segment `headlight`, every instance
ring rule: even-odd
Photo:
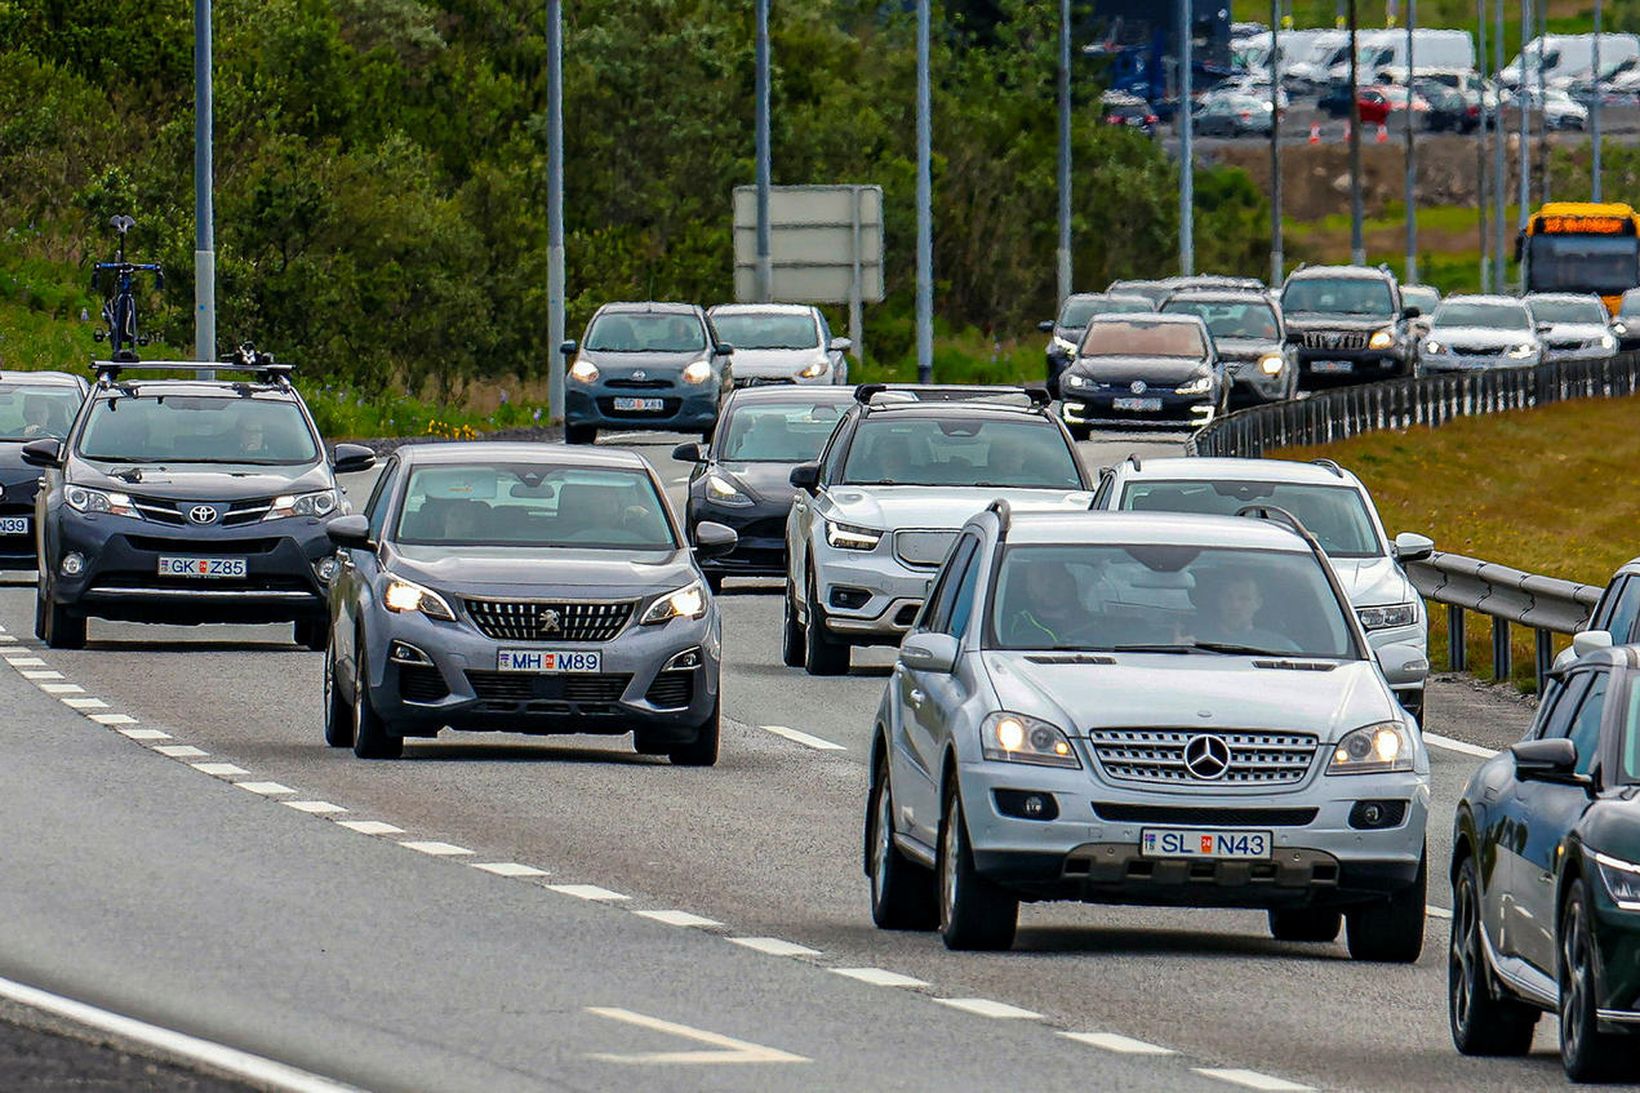
[[[753,503],[752,499],[730,480],[714,471],[706,476],[707,495],[709,499],[715,503],[732,506],[747,506]]]
[[[597,381],[600,374],[598,368],[590,362],[578,359],[568,370],[568,377],[574,381],[585,384],[590,384]]]
[[[1601,334],[1600,343],[1601,348],[1608,350],[1616,349],[1617,344],[1616,339],[1609,333]]]
[[[1374,332],[1369,339],[1368,348],[1378,350],[1392,348],[1395,342],[1395,335],[1393,329],[1385,328]]]
[[[324,517],[333,513],[338,507],[338,499],[335,490],[326,490],[300,495],[282,495],[275,498],[264,520],[270,520],[294,516]]]
[[[88,513],[104,513],[141,519],[141,515],[133,505],[129,495],[118,492],[107,492],[69,485],[65,490],[64,497],[68,504],[78,511]]]
[[[1379,773],[1411,770],[1413,759],[1411,743],[1402,725],[1397,722],[1382,722],[1349,732],[1336,746],[1326,773],[1343,775]]]
[[[1074,356],[1078,350],[1077,344],[1056,334],[1052,337],[1051,346],[1067,354]]]
[[[1445,347],[1435,339],[1431,338],[1426,341],[1423,346],[1423,352],[1430,354],[1439,354],[1443,352]]]
[[[706,599],[700,582],[693,582],[688,585],[658,597],[649,607],[640,619],[640,625],[661,624],[675,618],[697,619],[702,617],[706,610]]]
[[[1213,382],[1213,376],[1209,374],[1197,377],[1175,388],[1175,394],[1182,395],[1196,395],[1208,393],[1211,389]]]
[[[712,369],[709,361],[700,360],[691,363],[683,369],[681,379],[688,384],[697,385],[705,382],[712,378]]]
[[[1077,374],[1070,374],[1063,377],[1063,380],[1066,385],[1073,388],[1080,388],[1089,384],[1089,381],[1082,376]]]
[[[988,716],[981,726],[983,755],[986,759],[1058,767],[1079,768],[1081,764],[1064,732],[1050,723],[1021,714],[999,712]]]
[[[1533,344],[1527,343],[1512,347],[1508,350],[1506,355],[1511,358],[1518,359],[1525,359],[1531,356],[1537,351],[1537,347]]]
[[[1612,329],[1615,334],[1619,336],[1626,336],[1628,332],[1628,328],[1625,322],[1619,321],[1615,321],[1612,325]]]
[[[1281,355],[1272,353],[1261,356],[1258,361],[1258,369],[1267,376],[1275,376],[1280,374],[1285,366],[1285,360]]]
[[[811,379],[823,376],[829,371],[830,361],[824,357],[820,357],[797,373],[800,378]]]
[[[828,545],[842,549],[865,551],[875,550],[884,533],[878,530],[848,524],[826,521],[826,534]]]
[[[1593,856],[1605,888],[1620,909],[1626,911],[1640,911],[1640,865],[1597,852]]]
[[[389,574],[382,600],[388,609],[397,613],[418,612],[430,618],[454,622],[454,613],[449,604],[439,593],[418,584]]]
[[[1415,605],[1411,603],[1359,608],[1357,613],[1363,627],[1369,631],[1413,625],[1417,620],[1417,613]]]

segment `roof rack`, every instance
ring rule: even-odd
[[[1006,539],[1011,525],[1011,505],[1005,498],[998,498],[989,503],[985,511],[997,514],[999,522],[999,539]]]
[[[1140,456],[1136,453],[1130,452],[1124,460],[1124,463],[1131,465],[1135,471],[1142,471],[1142,464]]]
[[[237,347],[231,360],[221,362],[161,360],[138,361],[133,354],[118,354],[115,360],[92,361],[92,369],[101,384],[110,385],[117,383],[126,371],[145,371],[206,370],[216,372],[252,372],[259,382],[279,386],[288,386],[294,367],[291,363],[276,362],[272,354],[257,350],[249,342]]]
[[[1324,468],[1339,478],[1344,478],[1344,473],[1341,467],[1334,460],[1326,458],[1318,458],[1310,460],[1310,463]]]
[[[855,387],[855,400],[861,404],[868,406],[899,403],[928,402],[984,401],[1023,396],[1032,408],[1046,407],[1052,402],[1045,384],[999,385],[908,384],[870,383]],[[885,394],[895,396],[878,404],[877,397]]]

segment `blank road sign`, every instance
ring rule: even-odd
[[[876,186],[772,186],[770,193],[771,296],[775,301],[805,303],[880,302],[884,295],[883,274],[882,190]],[[742,185],[734,190],[735,289],[737,301],[755,301],[756,188]]]

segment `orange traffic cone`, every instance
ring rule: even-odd
[[[1352,135],[1352,121],[1346,120],[1344,129],[1343,138],[1346,143],[1350,142]]]
[[[1308,142],[1313,145],[1321,143],[1321,133],[1320,126],[1318,121],[1313,121],[1310,128]]]
[[[1375,139],[1375,143],[1382,144],[1387,143],[1388,138],[1387,131],[1387,126],[1383,124],[1379,124]]]

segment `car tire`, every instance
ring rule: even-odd
[[[784,598],[783,621],[782,660],[785,666],[791,668],[800,668],[806,665],[806,639],[804,627],[798,619],[795,607],[793,583],[788,576]]]
[[[335,682],[335,649],[333,645],[326,650],[323,677],[323,687],[325,708],[324,737],[326,744],[333,748],[347,748],[354,744],[353,710],[351,704],[343,699]]]
[[[707,586],[713,594],[720,594],[723,589],[724,576],[719,573],[708,571],[705,574]]]
[[[872,919],[878,929],[930,931],[939,924],[939,911],[933,873],[907,858],[893,842],[893,801],[887,759],[881,756],[875,765],[867,801],[866,828],[867,874],[869,878]]]
[[[807,620],[804,633],[805,660],[804,665],[806,672],[813,676],[837,676],[846,675],[850,668],[850,646],[846,643],[835,640],[826,629],[823,608],[820,604],[811,578],[809,587]]]
[[[980,875],[974,865],[959,788],[954,777],[946,790],[936,867],[939,927],[945,946],[951,950],[999,951],[1010,949],[1015,938],[1019,908],[1019,898]]]
[[[1590,902],[1585,882],[1581,877],[1573,880],[1560,915],[1559,944],[1559,981],[1560,1051],[1565,1074],[1574,1082],[1604,1082],[1640,1074],[1640,1063],[1635,1055],[1633,1038],[1600,1032],[1598,1016],[1599,1004],[1595,943],[1590,928]]]
[[[1325,943],[1335,941],[1342,929],[1343,915],[1337,909],[1314,908],[1295,908],[1291,909],[1274,909],[1267,911],[1269,930],[1273,938],[1279,941]]]
[[[353,720],[354,732],[353,749],[356,756],[362,759],[397,759],[402,755],[403,737],[392,733],[390,723],[375,710],[370,698],[366,675],[367,655],[362,638],[355,645],[355,663],[353,707]]]
[[[1350,908],[1347,912],[1349,953],[1354,960],[1385,963],[1414,963],[1422,952],[1425,926],[1427,886],[1427,850],[1420,860],[1415,882],[1379,901]]]
[[[668,755],[672,764],[677,766],[706,767],[715,766],[719,756],[721,720],[719,702],[715,700],[710,714],[697,731],[695,738],[687,743],[670,745]]]
[[[293,626],[294,643],[310,651],[325,651],[329,640],[329,621],[322,619],[306,619],[296,621]]]
[[[75,650],[83,649],[87,640],[87,620],[83,617],[76,616],[47,597],[41,605],[41,638],[49,649]]]
[[[1465,1056],[1519,1057],[1529,1054],[1538,1017],[1537,1009],[1494,993],[1493,977],[1482,943],[1479,874],[1472,856],[1465,856],[1453,887],[1453,906],[1448,965],[1448,1005],[1449,1027],[1455,1048]]]
[[[598,427],[593,425],[566,424],[564,431],[565,443],[572,445],[590,445],[595,444],[598,433]]]

